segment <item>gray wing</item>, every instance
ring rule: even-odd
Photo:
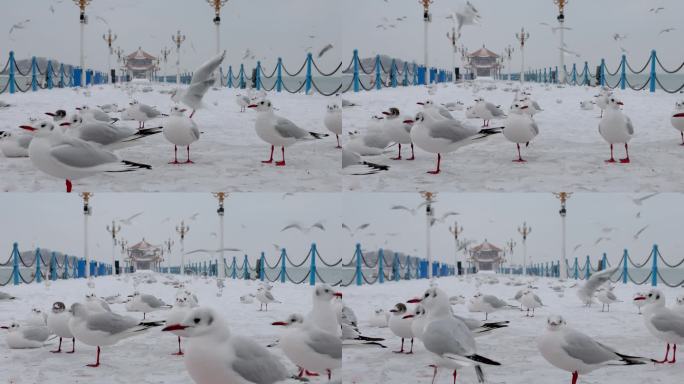
[[[330,333],[314,329],[308,333],[308,337],[305,343],[317,353],[327,355],[335,359],[341,359],[342,355],[342,346],[341,339],[337,336]]]
[[[564,343],[561,347],[568,355],[589,365],[601,364],[619,358],[613,350],[595,341],[588,336],[578,331],[568,329],[564,338]]]
[[[488,304],[495,308],[501,308],[507,305],[504,301],[494,296],[490,295],[484,295],[483,297],[483,301]]]
[[[22,330],[22,333],[25,338],[32,341],[42,342],[46,341],[49,337],[50,333],[47,327],[29,327]]]
[[[377,148],[382,149],[386,148],[389,144],[389,140],[385,136],[381,134],[366,134],[362,139],[365,145],[372,148]]]
[[[267,350],[248,339],[238,336],[233,336],[232,339],[234,344],[235,356],[235,360],[231,363],[231,368],[249,382],[257,384],[271,384],[282,380],[287,377],[287,372],[278,359]]]
[[[617,298],[613,292],[609,291],[606,294],[607,297],[611,300],[617,300]]]
[[[87,328],[91,330],[105,332],[111,334],[115,334],[123,332],[139,324],[139,321],[135,318],[124,316],[110,312],[100,312],[98,313],[90,313],[86,321]]]
[[[514,299],[517,300],[521,299],[521,298],[523,294],[521,289],[520,291],[519,291],[515,294]]]
[[[216,56],[204,63],[194,71],[191,81],[191,84],[203,82],[211,77],[211,76],[221,64],[225,56],[225,51],[221,54]],[[214,81],[212,78],[212,84]]]
[[[634,135],[634,128],[631,120],[629,117],[625,116],[626,126],[627,124],[627,130],[630,135]]]
[[[540,304],[540,305],[544,305],[543,304],[540,298],[535,294],[533,294],[534,300]]]
[[[531,101],[532,104],[534,108],[541,111],[542,110],[539,104],[535,101]]]
[[[116,127],[109,124],[96,123],[92,122],[87,122],[79,127],[79,133],[78,137],[83,140],[95,142],[102,145],[106,145],[115,143],[135,133],[135,129],[123,129],[120,127]]]
[[[531,128],[535,135],[538,135],[539,133],[539,129],[537,124],[533,119],[531,123]]]
[[[295,223],[288,225],[282,229],[281,228],[281,232],[285,231],[289,229],[297,229],[301,231],[302,229],[300,225],[301,224]]]
[[[423,336],[423,342],[427,350],[439,355],[448,354],[465,355],[469,355],[475,352],[475,343],[472,334],[465,324],[455,318],[436,320],[429,323],[426,327]]]
[[[345,149],[343,149],[342,152],[342,168],[345,168],[354,165],[360,164],[362,161],[360,155]]]
[[[277,117],[275,123],[275,129],[279,135],[285,138],[290,138],[301,139],[310,136],[309,132],[305,131],[304,129],[300,128],[288,119],[281,117]]]
[[[55,158],[66,165],[78,168],[86,168],[98,166],[110,163],[114,163],[119,161],[118,157],[114,154],[104,150],[96,145],[89,142],[77,139],[68,139],[55,146],[50,150],[50,154]]]
[[[492,103],[488,102],[486,102],[485,105],[486,109],[494,116],[504,116],[504,115],[503,111]]]
[[[191,132],[193,136],[195,139],[199,139],[200,135],[200,132],[196,123],[193,120],[191,128]]]
[[[670,332],[674,333],[680,337],[684,337],[684,316],[679,315],[672,313],[667,314],[657,314],[652,316],[650,320],[653,326],[658,330],[662,332]]]
[[[618,267],[614,268],[597,273],[591,276],[581,289],[590,295],[593,295],[597,288],[603,284],[609,281],[612,274],[618,270]]]
[[[186,89],[186,95],[197,98],[201,100],[209,89],[212,87],[215,82],[215,78],[211,78],[201,82],[193,83]]]
[[[448,120],[444,121],[438,121],[428,126],[428,132],[431,137],[439,139],[445,139],[455,143],[465,140],[474,135],[474,132],[466,128],[459,122],[455,120]]]
[[[454,118],[448,110],[444,108],[437,108],[438,111],[440,115],[450,120],[454,120]]]
[[[142,295],[141,296],[141,301],[153,308],[158,308],[163,306],[166,305],[163,301],[152,295],[144,294]]]
[[[270,300],[275,300],[274,296],[272,295],[270,291],[266,290],[264,294],[265,297]]]
[[[343,321],[347,323],[352,325],[357,326],[358,322],[358,320],[355,314],[351,308],[345,305],[342,309],[341,313]]]
[[[156,117],[160,115],[160,112],[158,111],[154,108],[148,105],[143,104],[139,104],[139,108],[147,117],[152,118]]]

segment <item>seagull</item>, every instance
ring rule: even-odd
[[[646,304],[645,301],[646,294],[642,292],[636,292],[633,296],[633,301],[632,299],[633,305],[635,305],[638,309],[638,314],[641,314],[641,308]]]
[[[141,294],[136,291],[132,296],[130,300],[125,305],[127,311],[132,312],[143,312],[143,320],[146,316],[146,313],[150,313],[159,310],[172,308],[172,306],[165,303],[160,299],[152,295],[146,294]]]
[[[684,315],[666,307],[665,296],[659,289],[651,289],[646,295],[641,298],[635,298],[635,300],[645,300],[644,311],[644,320],[647,328],[653,336],[667,343],[667,348],[665,358],[660,361],[656,361],[656,363],[669,363],[674,364],[676,361],[676,345],[684,343]],[[672,343],[674,347],[672,360],[668,361],[670,347]]]
[[[485,295],[479,292],[476,292],[471,299],[468,304],[468,310],[471,312],[485,312],[485,321],[487,320],[488,314],[507,307],[510,307],[510,305],[504,301],[493,295]]]
[[[627,38],[627,35],[616,33],[611,37],[616,41],[621,41]]]
[[[273,154],[275,146],[280,146],[282,153],[282,160],[275,162],[276,166],[286,166],[284,154],[285,148],[301,141],[307,141],[326,137],[329,135],[304,130],[289,120],[274,113],[272,103],[268,100],[264,99],[256,104],[252,104],[247,107],[251,108],[255,108],[257,112],[257,118],[255,121],[255,131],[260,138],[271,145],[271,152],[270,159],[262,162],[269,164],[273,162]]]
[[[655,13],[656,14],[665,9],[664,7],[653,7],[655,8],[651,8],[650,7],[649,12]]]
[[[320,222],[320,221],[315,223],[310,226],[305,226],[304,224],[298,223],[292,223],[286,226],[281,229],[281,232],[283,232],[290,229],[296,229],[303,233],[308,234],[311,230],[316,229],[318,229],[325,232],[325,228],[322,222]]]
[[[32,133],[27,131],[15,132],[4,131],[0,133],[0,150],[5,157],[12,158],[29,157],[28,148],[34,136]]]
[[[655,192],[657,193],[652,193],[639,197],[630,199],[632,200],[632,201],[635,205],[640,206],[644,203],[643,202],[649,199],[658,195],[659,193]]]
[[[180,295],[175,299],[175,303],[172,309],[168,314],[166,318],[166,324],[174,324],[179,323],[187,317],[191,310],[193,306],[189,299],[188,295]],[[185,336],[184,330],[171,331],[176,335],[178,340],[178,352],[173,353],[172,355],[177,356],[183,356],[184,354],[181,348],[181,337]]]
[[[427,204],[427,202],[423,202],[414,208],[409,208],[405,206],[401,205],[394,205],[389,209],[394,210],[401,210],[409,212],[412,216],[416,216],[415,215],[419,209],[420,209]]]
[[[414,149],[410,134],[413,123],[405,123],[411,120],[411,116],[402,116],[398,108],[393,107],[386,111],[381,112],[386,116],[383,125],[383,131],[386,137],[391,141],[397,143],[399,152],[397,157],[391,159],[396,160],[401,160],[401,148],[402,144],[410,144],[412,153],[411,157],[406,160],[415,160]]]
[[[499,118],[506,117],[503,111],[497,106],[490,102],[485,101],[483,97],[478,97],[480,98],[475,99],[474,112],[483,120],[483,127],[489,127],[489,121],[493,118]]]
[[[125,338],[141,334],[141,332],[163,324],[159,322],[151,322],[143,323],[134,318],[120,315],[112,312],[90,312],[83,304],[77,303],[73,303],[70,309],[72,317],[69,321],[69,327],[75,338],[84,344],[97,347],[97,356],[96,363],[86,365],[89,367],[99,367],[100,363],[100,348],[103,346],[110,346]]]
[[[342,147],[340,146],[339,137],[342,133],[342,111],[340,106],[336,103],[333,103],[326,106],[326,114],[324,118],[324,124],[329,131],[335,135],[337,140],[337,144],[336,148],[341,149]]]
[[[174,160],[168,163],[171,164],[181,164],[178,160],[177,155],[178,146],[186,146],[187,156],[187,160],[183,164],[190,164],[195,163],[190,160],[190,145],[200,139],[200,132],[196,123],[190,118],[185,116],[184,113],[186,109],[174,106],[169,117],[164,120],[163,127],[163,135],[170,143],[174,144]]]
[[[401,338],[401,349],[393,353],[401,353],[412,354],[413,352],[414,336],[411,325],[412,324],[414,315],[408,313],[406,305],[403,303],[397,303],[393,308],[388,311],[392,313],[388,323],[389,327],[393,334]],[[411,345],[409,352],[404,352],[404,345],[405,339],[410,339]]]
[[[580,244],[576,245],[573,249],[573,252],[580,248],[581,246],[582,248],[582,244]]]
[[[607,311],[610,312],[610,304],[614,303],[619,301],[613,292],[611,288],[599,288],[597,291],[597,298],[602,304],[602,308],[601,312],[604,312],[605,307],[607,306]]]
[[[72,180],[83,178],[103,172],[127,172],[139,169],[152,169],[149,165],[122,160],[115,154],[102,148],[98,145],[77,138],[69,137],[54,129],[53,123],[43,121],[35,126],[31,125],[22,125],[20,128],[34,132],[35,136],[28,147],[30,160],[36,168],[48,175],[66,180],[66,192],[72,192]]]
[[[431,114],[435,118],[442,118],[450,120],[455,120],[447,108],[441,105],[436,104],[431,100],[429,99],[423,102],[417,102],[416,105],[422,105],[425,112]]]
[[[431,226],[438,222],[440,223],[444,223],[445,220],[449,217],[459,215],[459,212],[449,211],[443,214],[438,218],[432,218],[431,222]]]
[[[229,383],[238,383],[273,384],[289,377],[287,371],[278,358],[251,338],[231,334],[225,322],[215,310],[200,307],[192,310],[182,322],[166,326],[162,331],[183,331],[188,339],[184,359],[186,368],[193,381],[198,384]]]
[[[188,118],[193,117],[196,110],[201,108],[205,105],[202,102],[203,97],[216,81],[213,74],[221,64],[225,56],[226,52],[224,50],[221,54],[216,56],[204,63],[194,71],[190,85],[185,90],[175,89],[171,95],[172,100],[177,103],[181,103],[193,109],[193,111]]]
[[[365,223],[358,226],[353,230],[348,226],[344,223],[342,223],[342,228],[348,231],[351,236],[356,236],[357,233],[366,229],[372,224],[369,223]]]
[[[354,168],[352,175],[368,175],[377,173],[380,171],[385,171],[389,169],[389,166],[364,161],[359,154],[343,148],[342,151],[342,168]],[[355,169],[359,169],[358,171]]]
[[[660,35],[665,34],[663,33],[668,33],[676,30],[676,28],[669,27],[671,28],[666,28],[660,31],[659,34]]]
[[[29,19],[24,19],[26,20],[20,22],[13,25],[12,26],[9,31],[9,36],[11,40],[15,40],[12,38],[12,34],[14,30],[17,30],[24,29],[31,20]]]
[[[680,131],[680,136],[681,134],[682,141],[681,145],[684,145],[684,101],[676,102],[674,111],[670,120],[672,125],[676,130]]]
[[[20,323],[13,322],[8,326],[0,326],[0,328],[8,330],[8,333],[5,337],[5,342],[10,349],[24,349],[41,348],[50,336],[50,332],[47,326],[20,326]]]
[[[385,312],[384,309],[379,308],[374,310],[372,317],[369,320],[369,326],[379,328],[384,328],[388,327],[389,313]]]
[[[199,215],[199,213],[197,212],[195,213],[194,213],[186,219],[194,221]]]
[[[628,143],[634,135],[634,127],[629,117],[624,114],[619,108],[624,104],[621,101],[611,96],[606,107],[605,113],[599,124],[599,132],[605,141],[610,144],[611,154],[611,158],[605,161],[608,163],[614,163],[616,162],[613,156],[613,144],[624,144],[625,147],[626,157],[618,161],[621,163],[630,163],[628,147]]]
[[[471,1],[467,1],[455,14],[458,24],[458,32],[460,33],[462,27],[466,25],[470,25],[479,24],[481,17],[478,11],[470,2]]]
[[[317,57],[320,58],[327,52],[334,47],[333,46],[332,44],[327,44],[320,50]]]
[[[310,322],[322,330],[335,335],[341,335],[341,330],[338,320],[338,315],[333,306],[332,300],[336,297],[342,297],[342,293],[336,291],[330,286],[326,284],[319,284],[314,288],[313,295],[313,305],[311,311],[305,316],[305,323]]]
[[[362,135],[355,135],[349,142],[345,144],[344,149],[350,152],[355,153],[361,156],[376,156],[385,153],[391,145],[391,139],[380,129],[375,129],[374,127]]]
[[[503,136],[510,141],[516,143],[518,154],[518,159],[514,159],[513,162],[525,162],[520,153],[520,144],[524,144],[529,145],[529,142],[539,134],[539,129],[536,123],[531,116],[524,113],[525,109],[529,109],[529,106],[521,103],[516,103],[511,106],[510,112],[504,124]]]
[[[67,121],[60,123],[60,127],[66,127],[65,134],[72,137],[102,145],[105,149],[114,150],[124,148],[139,143],[140,140],[162,132],[161,127],[137,129],[130,127],[116,125],[106,122],[97,120],[89,119],[84,120],[83,116],[74,115]]]
[[[47,320],[47,326],[50,332],[58,336],[59,338],[59,345],[57,350],[51,351],[53,353],[61,353],[62,338],[72,338],[72,350],[66,353],[75,353],[75,338],[70,329],[69,328],[69,322],[71,318],[71,314],[67,311],[64,303],[58,301],[53,304],[51,311],[48,315]]]
[[[11,300],[15,300],[16,298],[16,297],[7,293],[3,292],[0,291],[0,301]]]
[[[251,102],[249,97],[238,93],[235,97],[236,102],[240,108],[240,112],[245,112],[247,107]]]
[[[501,132],[501,130],[496,128],[478,130],[466,127],[458,121],[454,120],[437,120],[429,113],[419,112],[414,119],[415,123],[411,131],[411,138],[414,144],[425,151],[437,154],[437,165],[436,169],[432,171],[428,171],[429,174],[440,174],[441,154],[454,151],[461,147],[481,141],[487,137]]]
[[[221,248],[217,249],[196,249],[185,253],[185,255],[189,255],[199,253],[203,253],[216,254],[222,252],[241,252],[242,250],[238,248]]]
[[[263,307],[265,304],[265,311],[268,311],[268,303],[280,303],[280,301],[277,301],[272,294],[270,289],[266,288],[262,286],[258,288],[256,296],[257,299],[260,303],[260,307],[259,311],[263,311]]]
[[[529,289],[522,290],[522,295],[519,300],[523,307],[527,308],[526,318],[529,314],[530,308],[532,311],[531,317],[534,317],[534,309],[543,306],[541,299]]]
[[[577,292],[577,294],[581,301],[587,306],[591,305],[593,301],[594,294],[599,287],[610,280],[610,277],[619,269],[616,267],[611,269],[605,270],[594,274],[581,286]]]
[[[644,364],[653,360],[639,357],[624,355],[605,345],[596,341],[586,334],[567,326],[565,321],[560,315],[551,315],[547,320],[546,330],[537,340],[537,346],[542,356],[550,363],[556,367],[572,373],[572,384],[576,384],[579,374],[585,374],[604,366],[615,365],[629,365]]]
[[[287,331],[280,339],[279,345],[285,354],[295,365],[299,367],[299,377],[303,376],[305,372],[327,372],[329,381],[332,375],[331,371],[341,367],[342,351],[342,343],[340,338],[333,334],[324,331],[312,324],[304,322],[304,318],[299,314],[292,314],[284,321],[273,322],[272,325],[286,327]]]
[[[647,225],[643,227],[636,232],[633,237],[635,239],[633,240],[638,240],[639,237],[641,233],[643,233],[648,227],[648,225]]]
[[[123,219],[119,219],[118,222],[125,225],[131,225],[133,220],[134,219],[142,215],[144,212],[141,211],[141,212],[136,213],[128,217]]]

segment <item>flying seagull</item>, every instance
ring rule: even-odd
[[[412,214],[411,215],[415,216],[416,212],[421,208],[427,204],[427,202],[423,202],[414,208],[409,208],[405,206],[401,205],[395,205],[390,208],[392,210],[403,210],[408,212]]]
[[[342,228],[347,230],[351,236],[355,236],[357,232],[361,231],[369,227],[370,225],[370,223],[365,223],[358,226],[353,230],[348,226],[346,224],[342,223]]]
[[[666,28],[660,31],[659,34],[660,35],[662,35],[664,33],[668,33],[676,30],[676,28],[670,27],[671,28]]]
[[[334,47],[333,46],[332,44],[328,44],[322,48],[319,52],[317,57],[320,58],[327,52]]]
[[[633,237],[634,237],[635,240],[637,240],[641,234],[642,233],[648,228],[648,225],[647,225],[643,227],[636,232]]]
[[[236,248],[221,248],[219,249],[212,250],[208,249],[198,249],[190,251],[185,253],[185,255],[188,255],[198,253],[208,253],[212,254],[219,253],[223,251],[228,252],[240,252],[243,250]]]
[[[440,217],[438,218],[433,218],[431,222],[431,226],[435,224],[436,222],[443,223],[447,217],[458,215],[460,214],[458,212],[450,211],[445,213]]]
[[[15,30],[24,29],[31,20],[29,19],[27,19],[25,20],[13,25],[10,29],[9,32],[9,36],[11,40],[13,40],[12,35],[13,31]]]
[[[308,234],[311,230],[316,229],[318,229],[325,232],[325,228],[321,222],[317,222],[315,223],[309,227],[303,225],[299,223],[293,223],[286,226],[282,229],[281,228],[281,232],[283,232],[290,229],[296,229],[303,233]]]
[[[659,7],[655,8],[651,8],[650,7],[649,12],[655,13],[656,14],[660,12],[660,11],[666,9],[663,7]]]
[[[640,206],[641,206],[644,201],[658,195],[658,193],[652,193],[640,197],[632,198],[632,201],[635,205]]]
[[[138,217],[143,214],[143,212],[139,212],[127,218],[118,220],[120,221],[118,222],[125,225],[130,225],[132,224],[132,220]]]

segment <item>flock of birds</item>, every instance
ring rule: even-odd
[[[423,109],[414,115],[405,115],[396,107],[390,107],[380,115],[372,116],[363,134],[356,131],[350,133],[351,137],[343,149],[343,168],[354,166],[352,174],[369,174],[387,170],[388,166],[366,161],[366,157],[382,155],[397,147],[398,153],[392,160],[402,160],[402,145],[411,147],[411,156],[405,160],[415,160],[414,145],[423,150],[437,155],[436,169],[427,173],[439,174],[442,155],[471,144],[480,143],[499,133],[517,146],[517,157],[513,162],[525,162],[521,154],[521,147],[526,146],[541,132],[533,116],[543,111],[538,102],[532,98],[531,87],[520,89],[509,84],[503,90],[516,94],[507,112],[500,106],[487,101],[476,93],[480,90],[480,85],[464,83],[455,87],[473,87],[474,104],[467,106],[461,101],[438,104],[431,100],[422,100],[417,102]],[[624,104],[609,88],[602,88],[594,98],[580,102],[580,110],[589,111],[597,107],[602,111],[597,132],[610,147],[611,156],[606,162],[615,164],[614,145],[624,146],[625,157],[618,161],[623,164],[630,163],[629,142],[636,132],[631,120],[622,110]],[[684,146],[684,101],[676,103],[670,119],[672,125],[680,134]],[[466,119],[483,119],[483,125],[478,128],[467,125],[454,116],[453,112],[462,112]],[[439,85],[432,85],[427,87],[430,95],[436,94]],[[490,127],[490,120],[500,120],[501,127]],[[359,105],[348,101],[348,108]],[[486,89],[495,89],[497,85],[491,84]]]

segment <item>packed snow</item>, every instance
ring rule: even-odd
[[[516,145],[499,134],[481,142],[442,155],[441,174],[432,175],[425,172],[435,169],[436,156],[416,148],[416,159],[409,162],[410,148],[406,144],[401,147],[404,160],[391,160],[397,153],[397,145],[390,146],[380,155],[364,157],[366,161],[390,166],[389,171],[362,177],[345,174],[344,189],[348,191],[417,191],[429,189],[446,191],[537,192],[564,190],[605,192],[682,190],[684,170],[676,166],[684,157],[680,132],[674,129],[670,121],[676,103],[684,98],[681,94],[656,93],[614,90],[616,96],[624,102],[623,111],[633,122],[635,134],[629,145],[631,164],[607,164],[603,162],[610,157],[609,146],[598,133],[600,109],[592,103],[599,92],[597,87],[565,86],[525,83],[530,88],[531,98],[539,103],[543,111],[533,116],[541,133],[521,153],[526,163],[511,162],[517,158]],[[462,110],[452,110],[452,116],[476,129],[483,124],[483,119],[466,119],[466,108],[473,105],[479,96],[508,112],[520,83],[485,80],[478,80],[472,84],[435,85],[429,90],[425,87],[402,87],[346,94],[344,98],[357,106],[344,108],[343,118],[346,131],[365,134],[381,127],[382,121],[372,120],[392,107],[398,108],[402,115],[414,116],[423,108],[415,103],[431,99],[437,104],[462,103]],[[624,157],[624,146],[615,145],[615,159]],[[505,126],[505,119],[492,119],[490,127]],[[581,101],[585,103],[591,110],[581,109]]]

